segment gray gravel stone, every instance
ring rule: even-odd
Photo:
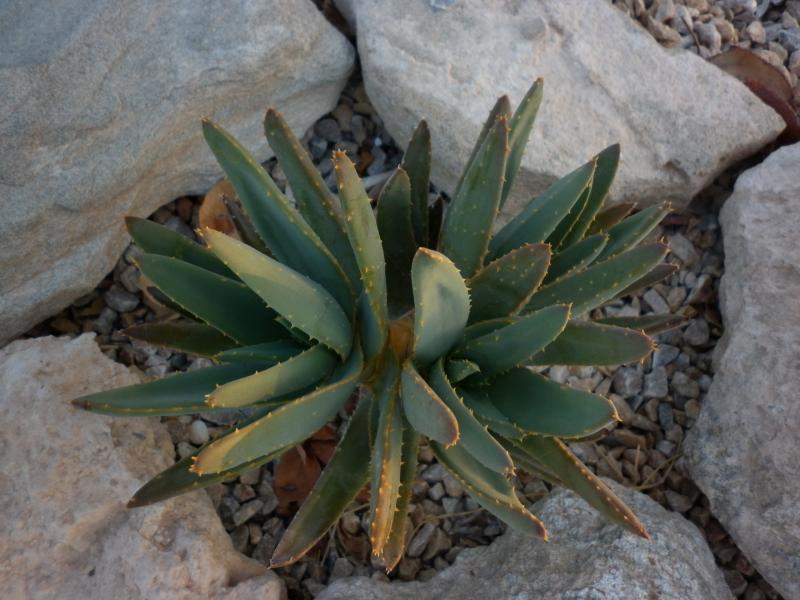
[[[643,377],[641,370],[635,367],[625,367],[618,370],[614,376],[613,381],[613,388],[616,393],[624,397],[634,396],[642,391]]]
[[[686,342],[687,343],[692,346],[703,346],[709,343],[710,336],[710,332],[708,324],[704,319],[699,318],[693,320],[688,327],[684,330],[683,337]]]
[[[666,369],[663,367],[655,367],[652,371],[645,376],[643,394],[644,398],[663,398],[669,393]]]

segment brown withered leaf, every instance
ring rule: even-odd
[[[225,197],[235,197],[235,192],[231,184],[227,179],[223,179],[209,190],[201,203],[198,215],[199,227],[201,228],[207,227],[226,234],[237,239],[241,239],[230,214],[224,200]]]
[[[275,492],[279,502],[276,513],[281,516],[288,516],[295,512],[299,506],[308,495],[321,474],[321,467],[319,462],[315,457],[304,451],[300,446],[284,453],[275,468],[274,481]]]
[[[710,62],[741,81],[764,102],[778,113],[786,123],[786,128],[780,139],[783,143],[790,143],[800,140],[800,117],[794,102],[794,96],[792,86],[781,70],[770,64],[748,49],[733,47],[727,51],[710,58]]]

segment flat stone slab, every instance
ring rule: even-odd
[[[621,166],[612,191],[612,199],[649,205],[667,200],[682,208],[721,171],[770,142],[785,127],[782,119],[739,82],[690,52],[664,50],[649,33],[606,1],[562,0],[555,2],[485,2],[481,0],[458,0],[442,11],[421,0],[337,0],[337,4],[355,25],[366,91],[390,133],[404,146],[419,120],[426,117],[433,137],[433,180],[448,191],[454,187],[483,123],[497,97],[507,93],[515,106],[536,77],[544,77],[544,99],[521,169],[511,210],[609,145],[619,142],[622,148]]]
[[[550,541],[546,543],[513,531],[506,532],[490,546],[462,551],[452,565],[427,582],[395,583],[389,584],[362,577],[338,580],[316,597],[319,600],[461,600],[465,598],[506,600],[551,599],[646,599],[673,600],[730,598],[731,594],[700,531],[677,513],[669,512],[645,495],[608,482],[642,520],[652,538],[648,541],[628,533],[607,521],[577,496],[565,490],[554,491],[531,508],[548,526]]]
[[[174,449],[167,431],[156,418],[114,418],[83,412],[67,403],[77,396],[140,381],[125,367],[104,356],[89,333],[75,339],[48,337],[15,341],[0,351],[0,503],[4,509],[0,525],[0,587],[3,597],[14,600],[107,600],[113,598],[129,600],[220,598],[259,598],[263,600],[285,600],[284,584],[262,564],[235,552],[207,494],[202,490],[148,507],[126,510],[125,503],[142,484],[174,462]]]
[[[309,0],[233,0],[221,3],[184,0],[86,0],[4,0],[0,5],[0,206],[0,345],[69,305],[75,299],[93,289],[112,268],[128,241],[123,229],[124,215],[146,216],[180,195],[205,193],[222,173],[202,138],[200,118],[211,117],[233,133],[260,161],[271,157],[261,125],[267,106],[278,107],[299,136],[334,105],[352,70],[355,50]]]

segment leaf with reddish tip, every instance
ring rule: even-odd
[[[397,361],[392,352],[387,352],[385,367],[376,397],[379,414],[377,432],[371,470],[372,476],[370,511],[370,538],[373,554],[379,557],[390,534],[401,487],[401,472],[403,433],[404,426],[403,411],[399,395],[398,366]]]
[[[653,269],[667,254],[668,246],[658,243],[632,249],[590,267],[584,270],[566,275],[550,284],[539,289],[531,299],[527,307],[528,312],[557,303],[565,303],[572,304],[573,315],[578,316],[622,294],[625,288],[643,277]]]
[[[609,317],[595,320],[596,324],[597,323],[644,332],[645,334],[652,335],[673,329],[686,324],[686,319],[679,315],[646,315],[634,317]]]
[[[654,348],[654,341],[643,333],[629,329],[585,322],[573,322],[568,324],[561,334],[552,342],[528,361],[529,365],[564,365],[609,366],[636,362],[644,359]]]
[[[405,424],[403,431],[400,482],[400,490],[389,536],[383,548],[382,557],[387,573],[394,569],[403,557],[406,548],[407,530],[410,524],[409,513],[413,485],[416,478],[417,456],[419,444],[419,435],[410,425]]]
[[[513,528],[524,533],[530,533],[547,540],[547,533],[541,521],[527,510],[518,499],[511,482],[502,475],[484,466],[469,454],[460,444],[447,448],[435,442],[431,442],[431,447],[437,459],[478,503],[489,512],[496,516]]]
[[[537,436],[526,436],[522,439],[512,442],[555,474],[563,485],[578,494],[588,503],[612,521],[641,537],[650,539],[645,528],[630,508],[616,496],[612,490],[589,470],[571,451],[563,442],[556,438]]]
[[[197,474],[216,473],[225,471],[281,448],[298,444],[310,436],[333,418],[356,387],[363,367],[363,356],[357,344],[348,360],[333,373],[330,383],[299,398],[283,404],[262,418],[244,427],[238,429],[232,434],[213,442],[197,456],[192,468]]]

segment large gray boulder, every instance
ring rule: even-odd
[[[15,341],[0,351],[0,505],[3,511],[0,528],[0,596],[12,600],[105,600],[112,598],[139,600],[214,598],[225,599],[256,597],[266,600],[285,600],[283,584],[265,566],[236,552],[205,491],[199,491],[148,507],[126,510],[125,503],[142,484],[174,461],[174,449],[167,432],[157,419],[121,419],[91,414],[72,408],[67,401],[82,394],[139,382],[138,376],[104,356],[89,333],[75,339],[50,337]]]
[[[614,199],[649,204],[669,200],[681,208],[720,172],[770,141],[784,128],[784,122],[741,83],[689,52],[665,50],[642,28],[607,2],[579,0],[542,1],[492,0],[457,0],[445,10],[432,9],[430,0],[337,0],[337,6],[354,22],[366,90],[390,133],[404,145],[420,118],[427,118],[433,138],[433,179],[447,190],[452,190],[479,131],[498,95],[508,93],[515,105],[536,77],[544,77],[544,102],[516,184],[518,201],[527,200],[544,186],[588,160],[590,156],[614,142],[622,144],[622,163],[612,194]]]
[[[652,537],[651,542],[635,536],[611,524],[573,493],[562,490],[556,491],[534,505],[533,510],[546,524],[551,537],[548,543],[512,531],[506,533],[489,546],[462,551],[453,565],[426,583],[384,583],[361,577],[338,580],[318,596],[318,600],[460,600],[466,598],[489,598],[497,600],[634,598],[668,600],[704,599],[713,600],[729,599],[731,594],[700,531],[677,513],[669,512],[645,495],[609,483],[636,512]]]
[[[800,462],[800,357],[800,177],[800,143],[772,153],[763,163],[740,176],[720,215],[724,241],[726,270],[722,278],[720,296],[725,332],[716,350],[716,374],[698,419],[688,436],[685,448],[691,476],[711,501],[711,510],[757,569],[785,598],[800,598],[800,480],[797,473]]]
[[[222,173],[202,140],[199,119],[209,115],[234,133],[260,160],[270,157],[260,122],[268,105],[280,108],[295,131],[301,133],[335,104],[352,68],[355,53],[348,41],[326,21],[310,0],[136,0],[74,0],[66,3],[47,0],[4,0],[0,5],[0,246],[0,345],[92,289],[109,272],[127,242],[122,221],[124,215],[144,216],[179,195],[205,192]]]

